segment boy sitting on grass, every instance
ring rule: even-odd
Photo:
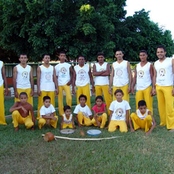
[[[81,94],[79,97],[79,103],[81,104],[79,104],[75,107],[74,114],[76,114],[76,116],[79,128],[80,126],[81,128],[83,124],[84,125],[88,126],[92,125],[92,113],[89,107],[85,104],[87,100],[87,97],[85,95]]]
[[[29,129],[34,130],[35,123],[35,119],[32,105],[28,103],[27,104],[28,97],[26,92],[21,92],[19,96],[19,100],[21,101],[14,102],[16,103],[10,108],[9,112],[12,113],[13,122],[15,130],[16,131],[20,130],[19,129],[19,124],[25,124],[26,128]],[[29,116],[29,111],[31,114],[31,116]]]
[[[138,103],[138,108],[135,113],[132,113],[131,116],[130,116],[134,126],[134,130],[133,128],[130,130],[133,132],[138,129],[141,128],[141,129],[145,129],[146,135],[149,135],[152,131],[155,128],[156,124],[154,117],[152,115],[150,110],[148,109],[147,108],[146,102],[144,100],[140,100]],[[132,124],[131,122],[130,127],[132,127]]]
[[[40,112],[40,116],[38,124],[40,130],[45,124],[50,125],[54,128],[58,128],[57,127],[58,116],[55,116],[55,109],[53,105],[51,103],[51,98],[48,96],[44,96],[43,99],[43,104],[45,104],[41,107]]]
[[[74,121],[73,116],[71,113],[71,107],[67,105],[65,105],[64,108],[64,113],[62,117],[61,124],[61,129],[64,129],[68,127],[68,128],[72,128],[75,129]]]

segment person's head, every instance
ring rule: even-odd
[[[99,63],[103,63],[105,58],[104,55],[104,53],[102,52],[98,52],[97,57],[97,59]]]
[[[163,45],[159,45],[158,47],[157,45],[157,50],[156,54],[159,59],[164,59],[166,55],[166,50],[164,46]]]
[[[79,97],[79,102],[81,106],[85,106],[85,104],[87,100],[87,99],[86,95],[81,94]]]
[[[146,50],[141,50],[139,53],[139,57],[141,61],[142,62],[146,62],[147,60],[148,55]]]
[[[101,106],[103,102],[103,97],[101,96],[97,96],[95,99],[96,104],[97,106]]]
[[[118,101],[121,101],[123,96],[124,96],[124,94],[122,90],[121,89],[117,89],[114,93],[115,96]]]
[[[146,111],[147,107],[145,100],[144,102],[144,100],[140,100],[138,103],[138,108],[143,115]]]
[[[19,95],[19,100],[22,102],[20,103],[24,103],[23,104],[27,102],[28,98],[28,96],[26,92],[21,92]]]
[[[65,52],[62,51],[60,52],[58,57],[59,57],[61,63],[65,62],[66,58],[66,56]]]
[[[28,60],[27,55],[28,54],[22,53],[21,53],[19,57],[19,60],[21,64],[26,64]]]
[[[116,56],[117,60],[122,60],[124,55],[122,50],[117,50],[115,53],[115,58]]]
[[[51,98],[48,96],[44,96],[43,99],[43,103],[46,108],[48,108],[50,106],[51,102]]]
[[[64,108],[64,112],[66,116],[70,116],[71,114],[71,107],[69,105],[65,105]]]
[[[50,55],[48,54],[44,54],[43,56],[43,60],[44,64],[49,64],[50,60]]]
[[[85,63],[85,57],[81,55],[79,56],[78,57],[78,62],[80,66],[83,66]]]

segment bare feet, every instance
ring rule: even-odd
[[[169,132],[174,132],[174,129],[170,129]]]
[[[16,133],[19,129],[19,126],[18,125],[15,129]]]

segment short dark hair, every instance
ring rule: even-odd
[[[119,49],[115,51],[115,53],[119,51],[121,51],[123,55],[125,53],[120,49]]]
[[[87,96],[82,94],[79,96],[79,102],[81,98],[85,98],[86,102],[87,100]]]
[[[48,96],[44,96],[43,98],[43,102],[48,99],[50,100],[52,99]]]
[[[121,89],[117,89],[114,93],[115,96],[117,93],[122,93],[122,95],[124,95],[123,91]]]
[[[164,45],[159,45],[158,44],[157,49],[160,48],[164,50],[166,53],[166,49]]]
[[[50,56],[50,54],[43,54],[43,58],[46,56]]]
[[[27,98],[28,96],[26,92],[21,92],[19,95],[20,98],[22,95],[25,95]]]
[[[101,99],[103,102],[103,97],[99,95],[99,97],[98,95],[95,99],[96,102],[97,99]]]
[[[97,54],[97,58],[99,56],[101,56],[105,57],[103,52],[98,52]]]
[[[142,53],[146,53],[144,54],[148,55],[146,50],[140,50],[139,54]]]
[[[69,105],[65,105],[64,108],[64,113],[67,109],[71,109],[71,107]]]
[[[22,53],[18,56],[20,57],[22,55],[26,55],[27,57],[27,54],[26,53]]]
[[[144,100],[140,100],[138,103],[138,107],[143,106],[147,106],[145,101]]]
[[[86,58],[82,55],[79,55],[78,57],[78,61],[80,57],[83,57],[84,59]]]
[[[67,54],[63,51],[61,51],[61,53],[60,51],[58,55],[60,56],[60,54],[65,54],[65,55]]]

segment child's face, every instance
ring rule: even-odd
[[[51,100],[49,99],[47,99],[43,102],[45,107],[48,108],[50,106]]]
[[[115,96],[118,101],[122,100],[123,94],[120,92],[119,92],[115,94]]]
[[[28,97],[25,95],[20,95],[19,100],[20,98],[21,103],[25,104],[27,101]]]
[[[66,57],[66,55],[62,53],[59,55],[59,58],[62,63],[63,62],[65,61]]]
[[[101,99],[97,99],[96,101],[96,105],[99,106],[101,106],[103,102]]]
[[[72,115],[71,114],[71,109],[66,109],[65,111],[65,115],[68,116]]]
[[[97,57],[99,63],[103,63],[104,61],[104,56],[101,55]]]
[[[142,115],[143,114],[146,112],[147,107],[144,105],[145,106],[140,106],[139,109]]]
[[[85,106],[86,100],[84,97],[81,97],[79,101],[79,102],[81,106]]]
[[[50,56],[49,55],[45,55],[43,59],[43,60],[45,64],[49,64],[50,60]]]
[[[142,52],[139,54],[139,56],[141,61],[144,62],[147,60],[147,54]]]

